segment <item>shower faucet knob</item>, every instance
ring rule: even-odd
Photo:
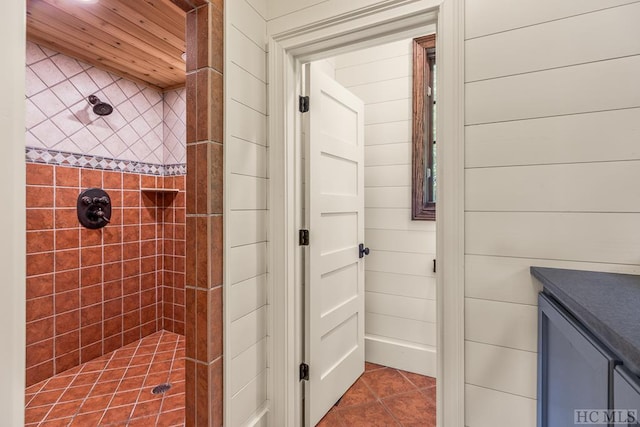
[[[106,216],[105,212],[100,209],[98,209],[95,213],[95,215],[103,220],[108,223],[110,223],[110,219]]]
[[[81,198],[83,204],[87,205],[91,205],[93,201],[92,200],[91,198],[87,196],[83,196],[82,199]]]
[[[109,203],[109,199],[105,196],[101,196],[103,197],[94,197],[93,199],[93,203],[96,204],[108,205]]]

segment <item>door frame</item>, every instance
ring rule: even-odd
[[[4,3],[0,17],[0,34],[4,40],[11,40],[5,48],[2,76],[0,80],[0,92],[3,102],[0,106],[0,134],[5,142],[0,147],[0,176],[2,180],[0,195],[5,204],[0,213],[0,233],[5,243],[0,249],[0,267],[4,277],[4,285],[0,290],[0,338],[8,350],[0,353],[0,378],[4,384],[0,394],[0,411],[8,425],[24,425],[24,410],[26,335],[26,177],[25,150],[25,98],[26,2],[10,1]]]
[[[299,256],[297,241],[298,197],[296,180],[300,178],[296,160],[300,144],[301,116],[297,110],[297,96],[303,92],[300,83],[303,63],[414,35],[416,30],[434,22],[437,26],[439,65],[439,112],[436,125],[441,139],[447,141],[439,150],[439,176],[436,233],[436,249],[438,254],[436,315],[437,321],[437,426],[464,426],[464,15],[464,0],[387,0],[340,15],[300,26],[292,30],[269,29],[268,39],[269,157],[269,237],[270,245],[268,258],[269,332],[269,379],[267,394],[270,401],[269,424],[289,427],[300,426],[301,389],[298,377],[298,305],[297,275],[296,266]]]

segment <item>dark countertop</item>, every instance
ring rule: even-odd
[[[580,321],[619,358],[630,371],[640,377],[640,276],[623,274],[582,271],[537,267],[531,267],[531,274],[543,284],[544,292],[551,295]]]

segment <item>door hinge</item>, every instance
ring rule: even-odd
[[[299,374],[300,380],[309,380],[309,365],[305,363],[301,363],[299,369]]]
[[[299,110],[301,113],[305,113],[309,111],[309,96],[299,96]]]
[[[305,229],[301,229],[300,231],[299,229],[299,245],[302,246],[308,246],[309,244],[309,230]]]

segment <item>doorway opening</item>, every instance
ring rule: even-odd
[[[270,172],[269,201],[270,257],[269,261],[270,329],[270,368],[272,372],[268,392],[272,406],[269,415],[271,424],[287,426],[302,426],[302,388],[298,369],[301,358],[301,292],[296,264],[300,257],[298,247],[300,209],[297,200],[300,196],[294,182],[301,182],[295,159],[299,156],[301,120],[298,110],[298,96],[303,93],[301,85],[302,64],[383,43],[423,35],[429,26],[438,23],[439,114],[436,123],[439,137],[448,142],[438,150],[438,172],[437,237],[438,266],[437,270],[436,329],[436,369],[439,382],[437,390],[437,425],[464,425],[464,138],[464,122],[463,15],[460,2],[444,0],[439,2],[387,9],[382,7],[362,10],[350,15],[348,28],[341,20],[329,19],[298,27],[294,31],[271,32],[269,46],[269,168]]]
[[[310,364],[311,375],[301,391],[304,425],[354,425],[374,419],[382,425],[436,425],[436,344],[435,221],[412,221],[413,37],[405,38],[314,61],[304,67],[302,86],[309,97],[309,112],[302,114],[302,136],[299,149],[300,185],[300,229],[310,229],[311,246],[301,246],[299,259],[300,301],[300,359],[305,365]]]

